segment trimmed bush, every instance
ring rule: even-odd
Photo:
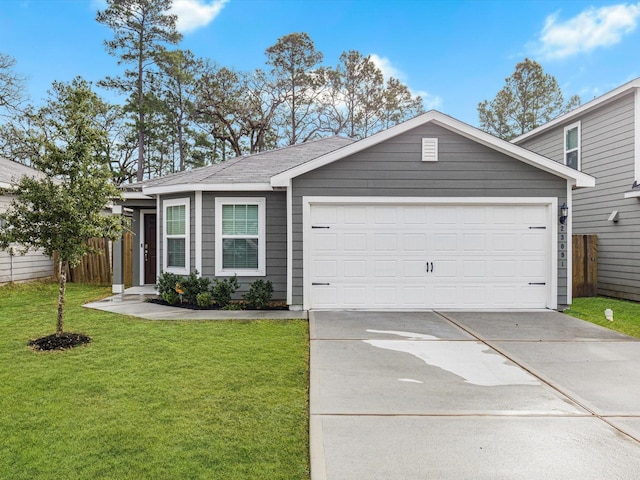
[[[206,308],[210,306],[212,301],[212,297],[210,292],[202,292],[197,295],[197,305],[202,308]]]
[[[196,270],[187,277],[182,277],[179,283],[183,292],[183,298],[185,302],[196,305],[198,302],[197,296],[201,293],[209,292],[211,281],[207,277],[198,277],[198,271]]]
[[[162,272],[158,278],[158,282],[156,287],[161,298],[170,303],[164,298],[165,294],[169,294],[173,293],[177,296],[176,286],[182,281],[182,277],[178,275],[168,272]]]
[[[273,287],[271,282],[260,279],[252,283],[248,292],[243,297],[249,304],[250,308],[259,310],[267,308],[272,297],[273,291]]]
[[[236,275],[222,280],[214,279],[214,283],[211,289],[213,300],[220,308],[224,308],[230,303],[232,296],[239,287]]]
[[[180,297],[178,293],[174,290],[170,290],[172,291],[167,291],[163,293],[162,292],[161,298],[167,303],[171,305],[174,305],[179,303],[180,301]]]

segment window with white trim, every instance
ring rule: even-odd
[[[580,160],[580,156],[581,133],[580,122],[567,126],[564,130],[564,164],[576,170],[581,170]]]
[[[163,270],[166,271],[179,274],[189,274],[190,248],[189,236],[190,232],[189,218],[190,216],[189,198],[167,200],[163,201],[163,206],[164,210],[163,217],[164,228],[163,245]]]
[[[266,275],[265,256],[265,207],[266,203],[265,198],[216,198],[215,203],[215,246],[215,267],[216,275],[261,276]]]

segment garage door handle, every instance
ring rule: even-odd
[[[546,285],[546,282],[529,282],[529,285]]]
[[[426,262],[426,273],[433,272],[434,269],[433,262]]]
[[[328,286],[331,284],[329,283],[324,283],[312,282],[312,286]]]

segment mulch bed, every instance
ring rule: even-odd
[[[28,345],[35,350],[40,351],[65,350],[90,343],[92,338],[82,334],[72,333],[64,333],[61,335],[54,334],[29,341]]]
[[[179,303],[172,305],[168,303],[159,297],[153,297],[146,300],[147,302],[162,305],[195,310],[253,310],[245,301],[232,301],[231,303],[234,308],[221,309],[218,305],[214,304],[208,307],[202,307],[194,304],[186,303]],[[268,308],[265,310],[288,310],[288,306],[284,300],[276,300],[270,302]]]

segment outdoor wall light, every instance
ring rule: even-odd
[[[560,214],[559,221],[561,224],[565,224],[568,217],[568,215],[569,209],[565,201],[561,207],[560,208]]]

